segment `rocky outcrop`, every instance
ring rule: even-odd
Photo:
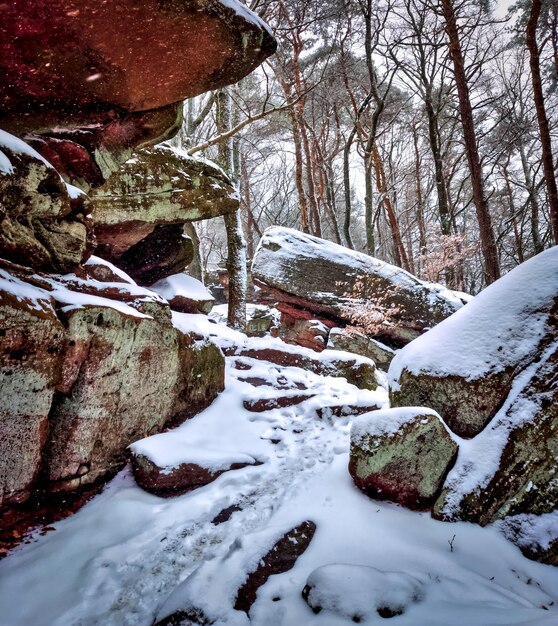
[[[160,430],[164,425],[184,418],[210,403],[224,384],[224,362],[221,352],[215,345],[177,330],[172,326],[169,306],[156,295],[129,283],[106,283],[69,276],[55,278],[37,274],[4,262],[0,285],[0,308],[6,332],[0,333],[0,385],[2,389],[0,474],[4,504],[24,501],[36,485],[48,490],[72,490],[114,473],[125,462],[125,449],[132,441]]]
[[[86,219],[88,208],[86,196],[74,188],[67,186],[52,166],[27,144],[4,131],[0,131],[0,257],[41,270],[65,273],[75,270],[91,251],[92,239],[90,220]]]
[[[128,250],[146,238],[156,228],[216,217],[237,210],[239,205],[238,197],[230,180],[220,168],[208,161],[191,158],[183,151],[164,145],[141,149],[106,181],[104,185],[94,190],[91,195],[96,236],[99,255],[113,261],[118,259]]]
[[[389,372],[392,406],[424,405],[435,409],[453,431],[462,437],[472,437],[480,433],[500,409],[508,396],[519,373],[540,357],[541,353],[558,335],[558,248],[552,248],[527,261],[487,288],[456,314],[401,350],[393,360]]]
[[[441,286],[423,282],[401,269],[360,253],[297,231],[280,227],[272,227],[265,231],[253,260],[252,271],[254,282],[261,288],[265,298],[311,312],[315,318],[332,320],[338,324],[360,326],[367,329],[367,334],[385,338],[396,344],[405,344],[452,314],[462,306],[462,301]]]
[[[390,500],[413,509],[425,509],[430,507],[440,493],[444,480],[455,461],[458,448],[439,416],[432,410],[420,407],[401,409],[388,409],[367,414],[355,419],[352,426],[349,471],[356,485],[371,497]]]
[[[100,5],[96,2],[53,2],[41,0],[32,3],[19,0],[2,9],[2,29],[0,33],[0,73],[4,79],[0,87],[0,127],[25,138],[63,175],[84,190],[100,185],[130,157],[134,148],[159,143],[173,136],[182,125],[182,100],[238,81],[274,52],[276,44],[266,25],[243,5],[233,0],[194,0],[187,2],[171,0],[162,4],[154,0],[120,0]]]

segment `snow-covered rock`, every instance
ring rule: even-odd
[[[156,292],[168,301],[171,308],[176,311],[184,313],[200,313],[209,314],[213,308],[214,299],[208,289],[198,280],[186,274],[183,273],[170,276],[157,282],[150,286],[150,289]]]
[[[356,485],[370,496],[379,499],[387,499],[414,509],[424,509],[432,505],[441,491],[444,479],[455,461],[458,447],[440,418],[434,411],[420,406],[376,411],[355,418],[352,425],[349,470]]]
[[[316,569],[310,574],[303,592],[303,597],[315,613],[325,611],[354,622],[375,623],[377,617],[388,618],[403,614],[410,604],[421,601],[424,595],[423,582],[409,574],[399,572],[381,571],[373,567],[345,564],[329,564]]]
[[[388,338],[398,343],[407,343],[463,306],[462,300],[441,286],[423,282],[401,269],[369,256],[291,229],[273,226],[265,231],[254,257],[252,268],[254,281],[268,298],[310,311],[316,316],[336,320],[343,323],[371,327],[370,318],[374,318],[375,335]]]
[[[195,449],[178,439],[174,433],[163,433],[136,442],[129,447],[133,472],[136,482],[145,490],[160,496],[169,497],[178,495],[208,484],[225,472],[256,464],[257,460],[253,457],[244,453]]]
[[[537,356],[537,360],[515,377],[511,390],[502,407],[486,428],[470,441],[462,443],[456,465],[448,476],[442,493],[433,510],[438,518],[454,520],[459,519],[485,524],[510,517],[515,518],[520,515],[541,516],[555,512],[558,508],[558,474],[557,470],[558,444],[558,342],[555,338],[554,343]],[[545,548],[534,546],[531,551],[543,560],[552,558],[552,548],[548,546],[549,555],[545,558]],[[527,540],[523,540],[519,545],[528,552]]]
[[[491,285],[455,314],[398,352],[390,367],[389,374],[393,406],[426,405],[437,411],[452,430],[461,436],[471,437],[479,433],[499,410],[512,388],[515,378],[543,353],[545,349],[558,336],[558,247],[554,247],[525,262]]]
[[[57,171],[38,153],[23,141],[0,129],[0,257],[42,271],[70,272],[75,270],[90,252],[92,244],[91,223],[85,217],[87,209],[87,198],[76,189],[64,183]]]

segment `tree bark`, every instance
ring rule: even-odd
[[[547,191],[550,220],[555,244],[558,244],[558,189],[554,169],[554,163],[549,125],[545,107],[540,67],[540,53],[537,41],[537,29],[541,12],[542,0],[532,0],[530,14],[526,29],[526,44],[529,51],[531,73],[533,89],[533,94],[542,150],[542,159],[545,182]]]
[[[473,197],[479,229],[481,247],[484,263],[485,280],[488,285],[500,277],[500,272],[497,248],[492,223],[484,190],[482,167],[479,155],[476,134],[463,53],[461,47],[457,22],[452,0],[440,0],[445,22],[445,28],[449,43],[449,51],[453,66],[459,103],[459,108],[470,175]]]

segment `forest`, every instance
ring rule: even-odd
[[[452,289],[476,293],[518,264],[556,243],[558,232],[558,204],[555,173],[558,52],[558,6],[552,1],[514,3],[507,12],[495,2],[374,1],[298,1],[257,2],[251,7],[266,19],[278,40],[278,50],[257,71],[234,86],[186,102],[184,124],[174,143],[196,155],[202,150],[217,160],[219,138],[231,139],[231,159],[227,168],[241,188],[241,213],[248,258],[252,258],[256,244],[267,225],[287,225],[398,265],[426,280],[442,282]],[[204,223],[200,232],[205,267],[224,261],[227,255],[226,238],[214,223]]]

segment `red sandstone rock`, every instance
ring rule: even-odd
[[[100,117],[109,117],[111,111],[149,111],[236,82],[249,73],[276,49],[274,39],[258,19],[216,0],[173,0],[163,3],[153,0],[116,0],[111,3],[73,0],[15,0],[0,7],[0,73],[3,77],[0,87],[0,124],[9,130],[43,130],[70,123],[74,128],[98,122]]]

